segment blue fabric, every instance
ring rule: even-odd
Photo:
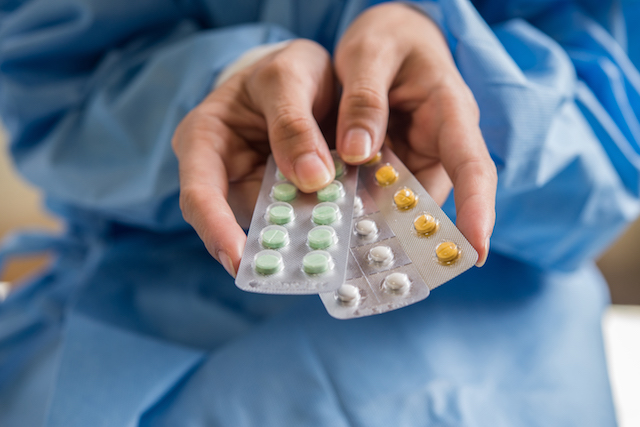
[[[372,2],[363,1],[73,0],[0,0],[0,113],[11,135],[11,152],[22,175],[45,190],[51,210],[66,220],[67,228],[61,237],[25,236],[8,241],[0,252],[0,266],[11,255],[51,248],[58,255],[52,268],[0,303],[0,426],[286,426],[290,425],[417,426],[518,426],[615,425],[603,351],[599,317],[608,301],[606,285],[591,262],[638,213],[640,125],[639,32],[640,10],[633,2],[498,0],[416,2],[445,32],[457,65],[480,105],[482,131],[499,171],[497,222],[488,263],[435,290],[426,301],[394,312],[348,322],[330,319],[318,298],[258,295],[240,292],[181,217],[178,205],[177,163],[170,147],[171,133],[181,118],[205,96],[219,71],[251,47],[294,37],[309,37],[331,49],[353,18]],[[452,200],[445,207],[453,217]]]

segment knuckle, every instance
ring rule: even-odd
[[[287,106],[279,108],[272,123],[273,136],[279,140],[289,140],[307,135],[313,131],[313,125],[310,119],[297,109],[291,106]]]
[[[441,101],[446,110],[458,117],[465,117],[477,124],[479,123],[480,111],[475,98],[471,90],[461,78],[445,80],[440,89]]]
[[[254,76],[256,87],[277,86],[281,86],[285,84],[291,76],[291,72],[293,65],[288,57],[284,55],[279,55],[268,60],[256,70]]]
[[[345,100],[347,108],[351,109],[372,111],[376,113],[385,113],[387,105],[385,96],[375,89],[369,84],[359,84],[345,94]]]

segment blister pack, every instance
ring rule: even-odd
[[[427,297],[432,289],[450,280],[473,266],[477,260],[478,254],[442,210],[412,174],[388,147],[384,146],[379,155],[372,161],[360,167],[358,190],[358,197],[355,201],[349,264],[346,283],[334,292],[329,292],[319,295],[328,311],[334,318],[345,319],[359,317],[390,311],[419,301]]]
[[[253,215],[244,252],[235,282],[238,287],[246,291],[276,294],[313,294],[335,290],[344,283],[348,258],[352,216],[358,176],[356,166],[348,166],[333,152],[336,175],[335,180],[323,189],[311,194],[302,193],[279,172],[272,155],[268,159],[260,192]]]

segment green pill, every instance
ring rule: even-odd
[[[339,157],[335,152],[332,156],[333,157],[335,172],[335,178],[337,179],[344,175],[346,168],[345,164]]]
[[[332,202],[338,199],[344,195],[344,190],[342,184],[338,181],[334,181],[326,187],[318,191],[317,194],[318,199],[322,202]]]
[[[339,207],[335,203],[326,202],[325,203],[321,203],[315,206],[312,211],[312,218],[313,222],[319,225],[328,225],[334,222],[339,219],[340,213]]]
[[[270,205],[267,209],[268,214],[268,218],[271,223],[280,225],[288,223],[292,221],[294,217],[294,211],[292,206],[287,203],[283,202],[278,202]]]
[[[275,225],[277,226],[269,226],[262,230],[260,237],[260,242],[263,247],[270,249],[277,249],[281,248],[285,246],[289,243],[289,238],[287,230],[283,227]]]
[[[279,183],[273,186],[271,195],[274,199],[279,201],[286,202],[293,200],[297,195],[297,188],[292,184],[285,182]]]
[[[282,256],[277,252],[269,250],[265,250],[258,253],[255,257],[254,262],[254,266],[257,273],[264,275],[269,275],[274,274],[280,271],[283,267],[283,263]]]
[[[331,256],[327,252],[323,251],[314,251],[309,253],[303,257],[303,269],[305,273],[310,274],[319,274],[323,273],[327,271],[332,267]]]
[[[276,178],[279,180],[286,180],[286,178],[277,167],[276,170]]]
[[[309,247],[313,249],[325,249],[333,245],[336,241],[336,234],[335,230],[331,227],[327,226],[318,226],[309,231],[307,238]]]

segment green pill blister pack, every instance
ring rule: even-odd
[[[351,234],[351,224],[358,177],[358,167],[346,165],[334,152],[333,156],[336,173],[335,180],[316,193],[307,194],[300,191],[280,173],[272,156],[268,159],[260,192],[253,215],[244,252],[236,280],[236,285],[243,290],[260,293],[285,294],[315,294],[333,291],[339,288],[345,281]]]

